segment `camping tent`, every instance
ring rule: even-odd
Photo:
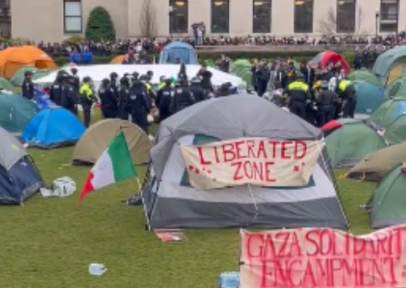
[[[384,132],[384,138],[388,144],[392,145],[394,144],[398,144],[406,141],[406,114],[404,114],[400,116],[390,124]]]
[[[367,123],[379,130],[386,129],[388,128],[390,124],[400,116],[406,112],[406,99],[396,98],[389,100],[385,102],[375,110],[367,121]]]
[[[14,89],[13,85],[6,79],[0,76],[0,89],[8,91],[13,91]]]
[[[313,66],[321,66],[319,67],[324,68],[330,63],[334,63],[332,64],[340,63],[342,68],[345,70],[345,73],[349,73],[352,71],[351,70],[350,66],[346,60],[342,55],[332,51],[323,51],[325,52],[321,52],[314,57],[309,63]]]
[[[20,68],[24,66],[31,65],[40,69],[56,69],[57,66],[53,60],[43,51],[36,47],[32,46],[20,46],[18,47],[14,47],[8,48],[0,53],[0,73],[4,78],[10,79]]]
[[[384,139],[371,128],[362,122],[360,121],[350,121],[343,124],[341,128],[337,129],[326,137],[326,146],[332,167],[352,167],[360,160],[367,155],[380,149],[386,147]]]
[[[2,128],[0,126],[0,204],[21,204],[26,199],[32,196],[36,192],[37,192],[42,185],[42,180],[34,164],[28,156],[22,144],[12,135]]]
[[[384,93],[382,89],[374,85],[367,82],[360,80],[358,80],[353,82],[357,95],[357,100],[356,113],[363,114],[370,114],[384,102]]]
[[[370,181],[380,181],[382,177],[399,164],[399,162],[406,158],[406,142],[400,144],[389,146],[387,147],[367,155],[353,167],[350,170],[347,175],[348,178],[359,179]]]
[[[359,121],[354,119],[348,118],[339,118],[341,119],[333,120],[332,120],[328,122],[321,127],[320,128],[322,131],[324,136],[326,137],[332,133],[336,130],[341,128],[342,127],[347,123],[357,122]]]
[[[365,69],[359,69],[361,70],[356,70],[348,75],[349,80],[354,81],[359,81],[359,80],[367,82],[380,88],[383,87],[383,86],[379,79],[372,73],[369,70]]]
[[[402,164],[399,164],[394,168],[382,179],[369,200],[367,206],[367,208],[370,214],[370,221],[372,229],[378,229],[390,226],[406,224],[406,210],[404,204],[406,201],[406,175]],[[399,160],[400,163],[403,160]]]
[[[35,104],[27,99],[18,95],[12,95],[4,94],[0,96],[0,126],[9,132],[14,133],[18,133],[22,131],[29,121],[38,111],[38,110]]]
[[[124,60],[125,56],[126,55],[119,55],[117,56],[110,61],[111,64],[122,64]]]
[[[372,72],[380,79],[381,83],[385,84],[387,87],[403,75],[405,74],[406,62],[406,46],[398,46],[387,51],[381,54],[376,60],[373,67]]]
[[[282,227],[324,227],[347,228],[347,223],[335,190],[331,171],[322,155],[316,165],[311,179],[305,187],[264,187],[253,185],[234,186],[213,191],[197,190],[191,186],[184,162],[181,155],[180,146],[235,139],[242,137],[256,137],[270,139],[314,140],[322,137],[321,131],[299,118],[279,108],[265,99],[242,94],[231,97],[224,97],[201,102],[179,112],[165,120],[160,125],[155,144],[151,150],[151,160],[142,192],[149,228],[210,228],[241,227],[245,226],[269,228]]]
[[[10,82],[15,86],[21,86],[24,80],[25,76],[25,72],[30,71],[33,73],[33,78],[31,79],[35,80],[43,77],[50,74],[54,70],[46,69],[39,69],[35,67],[31,66],[24,66],[17,70],[15,74],[11,77]]]
[[[406,99],[406,77],[402,77],[393,82],[392,84],[388,86],[384,93],[385,99],[391,99],[396,97],[398,98],[402,98]]]
[[[73,153],[72,164],[76,165],[87,164],[94,164],[100,156],[112,141],[119,131],[123,131],[129,148],[132,159],[134,164],[144,164],[149,162],[149,153],[151,146],[151,142],[145,132],[137,126],[125,120],[113,119],[105,119],[94,124],[84,133],[76,145]]]
[[[192,46],[184,42],[177,42],[175,41],[164,47],[160,54],[159,64],[175,64],[179,63],[188,64],[199,64],[196,52]]]
[[[251,85],[252,79],[252,73],[251,68],[252,70],[252,65],[249,60],[245,59],[240,59],[231,63],[231,71],[230,71],[232,74],[237,76],[244,80],[247,84],[247,85]]]
[[[59,108],[44,109],[34,116],[28,123],[23,131],[21,138],[24,142],[28,142],[31,146],[43,148],[53,148],[63,146],[72,145],[78,141],[85,131],[85,128],[77,117],[67,110],[57,107]]]

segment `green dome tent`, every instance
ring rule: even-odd
[[[388,128],[386,129],[384,133],[384,137],[388,144],[392,145],[394,144],[398,144],[406,141],[406,116],[405,114],[400,116],[390,124]]]
[[[341,122],[342,126],[327,136],[325,140],[328,154],[329,155],[331,164],[333,168],[340,167],[352,167],[365,156],[387,146],[384,139],[371,128],[362,122],[355,120],[351,121]]]
[[[6,90],[9,91],[14,91],[14,88],[12,84],[6,79],[2,77],[0,77],[0,89]]]
[[[357,103],[355,112],[358,114],[370,114],[380,106],[384,101],[385,103],[383,89],[376,86],[368,82],[360,80],[356,80],[358,81],[353,81],[354,87],[356,91],[357,95]]]
[[[402,77],[394,81],[390,86],[389,85],[385,91],[384,96],[385,94],[385,99],[391,99],[397,97],[406,99],[406,77]]]
[[[9,132],[13,133],[17,133],[21,132],[29,121],[38,111],[37,106],[31,101],[23,97],[18,95],[14,95],[2,94],[0,97],[0,126]]]
[[[378,57],[373,66],[372,73],[378,77],[382,84],[383,84],[387,87],[403,75],[406,75],[406,46],[398,46],[387,51],[383,53]]]
[[[380,88],[384,87],[383,86],[379,79],[372,73],[369,70],[365,69],[360,69],[362,70],[357,70],[353,72],[348,75],[349,80],[354,81],[359,81],[359,80],[367,82]]]
[[[377,129],[387,129],[393,121],[394,121],[400,116],[406,112],[406,99],[398,98],[393,98],[385,102],[375,110],[367,120],[367,123]]]
[[[369,210],[371,227],[375,229],[384,228],[390,226],[406,224],[406,211],[405,207],[406,199],[406,176],[404,170],[403,164],[399,164],[394,168],[382,179],[370,198],[367,205],[367,209]],[[399,159],[400,163],[404,159]]]
[[[231,67],[230,72],[236,76],[242,78],[244,82],[248,83],[247,84],[247,85],[251,85],[252,78],[252,74],[251,69],[252,65],[250,61],[246,59],[235,60],[231,65]]]
[[[53,72],[51,71],[53,70],[45,69],[39,69],[35,67],[31,66],[25,66],[21,68],[11,77],[10,82],[15,86],[21,86],[24,80],[25,75],[24,77],[25,72],[29,71],[33,72],[33,80],[39,79]]]

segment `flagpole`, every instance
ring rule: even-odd
[[[145,204],[143,195],[142,190],[142,186],[139,180],[138,176],[136,177],[135,177],[139,191],[140,192],[138,192],[141,198],[142,203],[144,211],[146,222],[149,231],[150,229],[150,223],[147,211]]]

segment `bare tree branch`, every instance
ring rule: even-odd
[[[350,15],[346,15],[347,13],[341,11],[342,17],[340,20],[346,22],[338,23],[336,12],[333,8],[329,9],[325,18],[321,19],[318,24],[318,32],[324,35],[329,36],[333,36],[337,34],[342,34],[337,31],[339,24],[341,27],[348,28],[349,31],[353,27],[353,33],[344,33],[348,36],[352,36],[359,35],[362,26],[363,18],[363,11],[361,7],[357,9],[355,17]]]
[[[140,20],[139,25],[140,23],[141,32],[143,37],[155,37],[156,35],[156,19],[155,8],[151,0],[144,0],[142,7]]]
[[[320,33],[327,36],[332,36],[336,34],[337,33],[336,31],[337,25],[336,14],[333,8],[330,8],[327,13],[326,17],[320,20],[319,19],[318,32]]]

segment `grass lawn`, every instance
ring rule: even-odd
[[[77,194],[69,198],[42,198],[38,195],[26,202],[25,207],[0,207],[0,262],[1,288],[169,288],[200,288],[215,287],[218,274],[224,271],[232,271],[237,269],[239,250],[239,239],[238,230],[188,230],[184,232],[190,241],[178,243],[161,243],[152,232],[144,231],[144,213],[141,207],[128,207],[123,201],[136,192],[136,184],[133,179],[88,195],[85,199],[83,207],[79,212]],[[76,181],[80,192],[90,168],[72,167],[67,165],[71,159],[73,148],[66,148],[47,151],[31,149],[30,153],[35,160],[47,183],[60,176],[70,176]],[[349,218],[353,233],[364,233],[369,231],[367,214],[358,206],[365,203],[375,186],[369,183],[338,179],[345,211]],[[104,263],[109,270],[103,277],[92,277],[88,275],[87,266],[93,262]],[[146,170],[140,166],[137,170],[141,176]],[[345,171],[336,171],[336,175],[342,175]]]

